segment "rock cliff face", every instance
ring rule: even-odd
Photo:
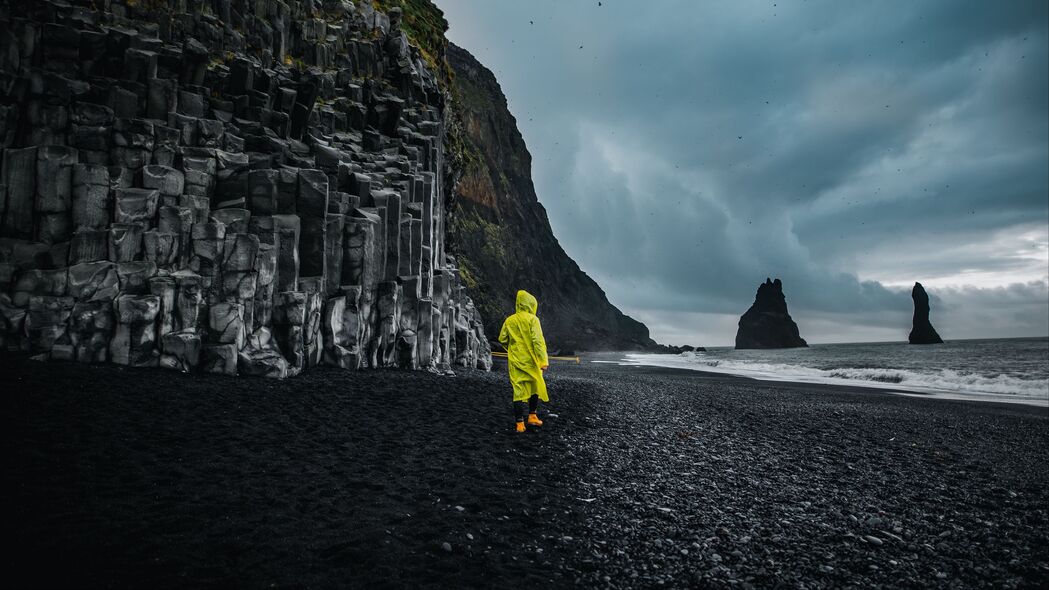
[[[406,38],[398,9],[380,13],[370,2],[251,0],[60,0],[32,2],[0,1],[0,350],[31,352],[46,358],[284,377],[321,363],[352,369],[385,366],[445,370],[452,366],[490,367],[489,350],[478,311],[461,287],[460,273],[446,252],[448,178],[459,175],[446,164],[447,76],[442,44],[445,22],[431,5],[405,19],[405,29],[422,33],[425,23],[432,27],[421,49]]]
[[[545,334],[552,349],[593,350],[656,349],[645,325],[623,314],[609,302],[601,288],[564,252],[551,230],[545,209],[538,201],[531,178],[531,158],[494,75],[465,50],[450,44],[446,55],[454,74],[454,89],[464,137],[462,176],[457,179],[449,242],[456,254],[466,287],[485,319],[485,332],[494,340],[505,316],[513,313],[515,292],[522,288],[537,296]]]
[[[800,336],[798,327],[789,314],[787,308],[780,278],[773,281],[767,278],[766,282],[759,286],[754,303],[743,315],[739,321],[735,348],[740,349],[764,349],[806,347],[807,343]]]
[[[916,281],[911,294],[914,305],[912,328],[909,337],[909,344],[939,344],[944,342],[931,324],[929,317],[930,312],[929,297],[921,284]]]

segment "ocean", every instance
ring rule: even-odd
[[[765,380],[848,385],[889,389],[897,392],[928,395],[946,398],[1012,402],[1049,406],[1049,337],[952,341],[939,345],[910,345],[904,342],[839,344],[816,344],[807,348],[768,350],[738,350],[728,347],[711,348],[704,352],[689,352],[678,355],[634,353],[626,353],[620,364],[679,368],[736,375]]]

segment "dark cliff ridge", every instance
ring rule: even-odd
[[[739,321],[735,347],[739,349],[765,349],[807,347],[806,341],[800,337],[798,326],[789,315],[780,279],[771,280],[767,278],[765,283],[759,286],[753,305],[742,316]]]
[[[392,366],[446,371],[452,366],[488,368],[491,360],[480,316],[461,286],[460,273],[445,251],[450,190],[444,180],[455,172],[445,153],[448,119],[443,15],[428,1],[411,0],[403,20],[400,7],[378,12],[371,2],[238,0],[140,0],[27,2],[0,0],[0,347],[45,358],[284,378],[321,363],[349,369]]]
[[[930,311],[929,296],[921,284],[916,281],[911,294],[914,306],[912,329],[909,335],[909,344],[939,344],[944,342],[932,325],[929,318]]]
[[[552,349],[591,350],[662,350],[649,336],[647,326],[625,315],[608,301],[604,291],[563,251],[551,229],[544,207],[538,201],[531,177],[531,158],[495,76],[464,49],[449,44],[446,56],[454,74],[453,91],[465,139],[463,173],[454,186],[455,202],[450,221],[449,248],[455,250],[464,283],[485,320],[485,332],[494,339],[504,317],[514,311],[514,295],[518,289],[526,289],[537,297],[545,334]]]

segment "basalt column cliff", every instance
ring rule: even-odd
[[[369,2],[250,0],[78,0],[0,1],[0,349],[56,359],[284,377],[321,363],[347,368],[391,366],[445,370],[452,366],[489,367],[490,357],[480,316],[461,287],[459,271],[446,253],[448,178],[457,175],[446,168],[447,80],[441,46],[421,50],[402,33],[400,11],[379,12]]]

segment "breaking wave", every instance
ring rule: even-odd
[[[849,385],[887,389],[895,391],[938,394],[942,397],[973,399],[983,398],[992,401],[1011,401],[1043,405],[1049,403],[1049,380],[1037,375],[986,374],[960,371],[948,368],[919,370],[911,369],[867,367],[849,367],[819,368],[795,364],[712,358],[704,353],[686,353],[678,355],[652,354],[627,354],[622,363],[632,365],[643,365],[686,369],[742,376],[763,380]]]

